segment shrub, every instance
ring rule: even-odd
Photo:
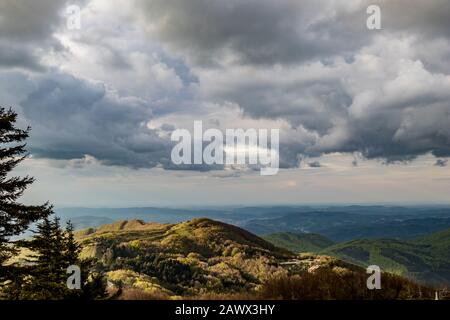
[[[330,269],[319,269],[314,272],[305,272],[299,275],[287,276],[286,275],[270,279],[263,284],[259,293],[260,298],[265,299],[304,300],[383,300],[410,299],[434,299],[434,289],[419,285],[399,276],[387,273],[382,275],[382,289],[378,290],[368,290],[366,284],[367,276],[364,272],[350,271],[344,272],[340,269],[338,273]]]

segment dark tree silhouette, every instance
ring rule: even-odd
[[[33,253],[26,258],[26,261],[28,266],[27,275],[23,280],[15,295],[20,299],[60,299],[66,295],[68,290],[66,284],[67,275],[66,274],[66,268],[70,265],[66,263],[65,237],[63,232],[60,227],[59,218],[52,219],[44,218],[42,222],[38,223],[35,234],[31,240],[18,242],[21,246],[29,249]]]
[[[21,235],[34,222],[47,217],[52,213],[52,207],[48,203],[38,206],[30,206],[22,204],[17,201],[29,185],[34,182],[34,178],[28,176],[22,177],[9,177],[8,174],[20,163],[27,157],[27,153],[25,149],[26,144],[22,142],[27,139],[30,131],[29,127],[23,130],[16,127],[17,114],[11,109],[0,108],[0,285],[9,279],[17,277],[17,267],[13,265],[5,266],[5,263],[17,250],[11,241],[11,237]]]
[[[105,297],[106,287],[105,279],[103,273],[95,271],[95,261],[91,260],[84,260],[79,258],[81,247],[76,241],[73,232],[73,226],[69,222],[65,231],[61,229],[59,218],[55,217],[51,220],[45,217],[37,226],[37,230],[32,239],[28,240],[20,241],[21,246],[27,248],[33,252],[26,261],[28,262],[28,275],[22,279],[20,286],[17,285],[8,292],[9,295],[18,299],[43,299],[47,300],[64,299],[97,299]],[[72,265],[76,265],[81,269],[80,280],[80,289],[69,289],[67,285],[68,273],[67,275],[67,268]]]
[[[8,174],[21,162],[27,157],[24,140],[29,137],[30,127],[23,130],[16,127],[17,114],[11,109],[0,108],[0,298],[5,297],[9,299],[96,299],[105,297],[106,282],[103,273],[95,271],[95,260],[83,260],[79,259],[81,248],[75,239],[73,232],[73,226],[69,223],[65,231],[61,229],[59,218],[49,219],[53,213],[52,206],[48,203],[38,206],[30,206],[22,204],[17,201],[29,185],[34,182],[34,178],[28,176],[22,177],[9,177]],[[80,290],[70,290],[67,285],[67,268],[72,265],[80,266],[82,283]],[[20,235],[29,228],[31,224],[39,221],[33,239],[12,241],[12,237]],[[27,263],[9,263],[9,258],[18,253],[20,248],[27,248],[33,253],[23,260]]]

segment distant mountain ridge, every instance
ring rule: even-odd
[[[445,229],[450,228],[450,213],[440,213],[435,215],[425,216],[408,215],[404,214],[400,215],[368,214],[352,213],[344,211],[310,211],[312,212],[291,213],[279,217],[264,219],[256,219],[245,222],[241,226],[257,234],[267,234],[279,232],[308,233],[318,233],[334,241],[338,242],[364,238],[387,238],[412,239]]]
[[[120,220],[131,220],[136,219],[164,223],[176,223],[200,217],[205,217],[235,225],[259,235],[281,232],[302,233],[316,233],[338,242],[367,238],[389,238],[409,240],[435,232],[450,228],[450,206],[420,206],[412,207],[390,206],[374,206],[352,205],[350,206],[265,206],[257,207],[189,208],[185,209],[149,207],[137,208],[56,208],[56,214],[61,217],[63,222],[71,219],[77,229],[98,226]]]

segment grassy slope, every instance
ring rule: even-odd
[[[434,235],[429,238],[418,241],[409,242],[389,239],[356,240],[335,245],[325,249],[322,253],[331,255],[359,265],[365,266],[374,264],[380,266],[383,270],[406,276],[415,280],[429,283],[440,286],[444,284],[450,284],[450,263],[448,250],[449,246],[439,245],[429,239],[435,239]]]
[[[98,244],[105,241],[110,244],[116,244],[134,241],[138,241],[145,245],[152,245],[162,247],[176,253],[187,254],[191,252],[197,252],[207,257],[222,254],[223,251],[231,247],[238,247],[253,251],[258,251],[272,254],[278,256],[292,256],[292,253],[284,249],[278,248],[261,238],[235,226],[205,218],[201,218],[177,224],[169,224],[147,223],[138,220],[124,221],[118,221],[112,224],[102,226],[97,229],[90,229],[78,231],[76,235],[81,242],[86,246],[93,244]]]
[[[450,261],[450,229],[448,229],[443,231],[431,234],[427,236],[419,238],[414,241],[415,243],[424,245],[431,249],[434,255]]]
[[[450,228],[412,241],[403,241],[392,239],[365,239],[333,244],[327,238],[314,234],[298,234],[286,232],[271,234],[263,237],[267,240],[276,245],[290,250],[294,252],[303,252],[307,251],[324,254],[336,257],[361,266],[378,265],[385,271],[407,276],[412,279],[437,285],[450,284]]]
[[[284,248],[293,252],[310,252],[317,253],[330,246],[334,244],[334,242],[325,237],[318,234],[308,233],[301,233],[282,232],[278,233],[275,233],[263,236],[264,239],[279,247]]]

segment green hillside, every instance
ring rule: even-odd
[[[362,266],[375,265],[380,266],[382,270],[405,276],[414,280],[439,286],[450,285],[450,261],[448,258],[448,254],[443,247],[430,245],[423,242],[408,242],[390,239],[372,239],[370,240],[356,240],[344,243],[337,244],[327,248],[322,252]]]
[[[450,229],[448,229],[443,231],[431,234],[427,236],[416,239],[415,242],[416,243],[424,245],[432,251],[433,255],[441,258],[447,260],[445,261],[450,261]]]
[[[264,239],[273,244],[279,247],[287,249],[293,252],[310,252],[317,253],[330,246],[334,244],[334,242],[325,237],[318,234],[310,233],[301,233],[281,232],[279,233],[275,233],[263,236]]]
[[[110,290],[116,290],[122,299],[177,299],[182,298],[205,299],[375,299],[399,299],[432,298],[434,294],[433,290],[397,276],[386,274],[383,290],[368,290],[366,286],[367,275],[364,268],[327,256],[311,254],[295,254],[285,249],[280,248],[253,234],[237,227],[224,223],[202,218],[176,224],[145,223],[139,220],[120,221],[94,229],[92,228],[77,232],[77,240],[82,244],[84,257],[97,258],[100,267],[106,274],[110,284]],[[320,237],[310,236],[309,241],[317,247],[327,241]],[[397,289],[401,282],[401,290]]]
[[[392,239],[362,239],[334,244],[331,240],[317,234],[281,232],[262,237],[277,246],[287,249],[293,252],[311,252],[329,255],[360,266],[379,265],[382,270],[404,276],[414,280],[442,287],[450,284],[450,229],[435,233],[410,241],[404,241]]]
[[[253,288],[270,275],[282,274],[286,270],[277,263],[291,259],[294,255],[284,249],[280,249],[260,238],[244,230],[228,224],[207,219],[195,219],[184,223],[174,224],[145,223],[139,220],[121,221],[102,226],[95,230],[91,229],[78,232],[77,236],[83,247],[82,256],[87,257],[97,257],[107,272],[110,281],[118,285],[123,282],[130,287],[142,289],[154,294],[169,296],[231,292]]]

